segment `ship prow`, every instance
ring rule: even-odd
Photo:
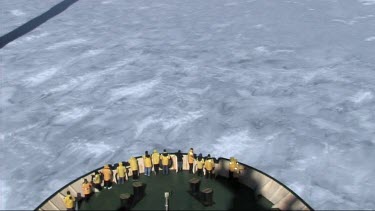
[[[187,155],[183,154],[183,170],[178,172],[178,164],[176,156],[171,154],[171,162],[168,174],[162,174],[161,170],[158,175],[153,174],[149,176],[144,176],[144,165],[142,156],[137,157],[140,175],[138,179],[132,179],[132,171],[127,171],[126,180],[123,184],[119,184],[116,177],[113,178],[113,189],[104,189],[98,192],[93,193],[89,200],[80,200],[82,195],[81,190],[82,182],[86,179],[92,182],[93,174],[102,168],[96,169],[78,178],[67,184],[53,194],[36,208],[36,210],[67,210],[63,200],[69,190],[72,196],[77,198],[76,210],[179,210],[268,210],[272,209],[279,210],[313,210],[305,201],[285,185],[263,172],[245,164],[239,163],[241,167],[234,174],[233,178],[229,179],[229,166],[230,160],[226,158],[221,158],[215,159],[214,170],[214,175],[210,178],[205,175],[199,176],[195,173],[188,172],[189,166],[187,163]],[[115,176],[117,164],[110,167]],[[125,164],[128,170],[130,167]]]

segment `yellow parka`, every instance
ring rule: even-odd
[[[75,198],[70,195],[67,195],[64,199],[64,203],[67,209],[70,209],[74,207]]]
[[[193,150],[190,149],[188,153],[188,163],[190,163],[190,164],[194,162],[194,154]]]
[[[102,172],[104,176],[104,181],[111,181],[112,179],[112,171],[110,170],[108,165],[105,165],[103,170],[102,171]]]
[[[99,174],[95,174],[94,179],[93,180],[94,184],[101,184],[101,175]]]
[[[160,155],[157,150],[154,150],[153,154],[152,155],[152,162],[155,166],[155,164],[159,164],[160,162]]]
[[[238,164],[237,159],[236,159],[233,157],[230,158],[229,167],[229,171],[234,172],[238,170]]]
[[[169,161],[171,157],[170,156],[168,153],[166,156],[163,154],[161,154],[162,165],[166,166],[164,165],[168,166],[169,165]]]
[[[214,164],[213,159],[209,158],[205,161],[204,167],[205,165],[205,169],[209,171],[213,170]]]
[[[125,175],[126,170],[122,163],[123,162],[119,162],[119,166],[117,167],[117,171],[118,177],[122,178],[126,176]]]
[[[134,171],[138,170],[138,163],[136,158],[135,157],[131,157],[129,161],[128,161],[130,165],[132,171]]]
[[[143,158],[144,162],[144,166],[147,168],[153,167],[152,166],[151,156],[147,157],[144,155]]]
[[[203,169],[203,166],[205,162],[203,158],[201,160],[197,160],[197,168],[199,169]]]
[[[83,194],[87,195],[91,193],[91,189],[92,187],[90,183],[83,183],[82,186],[82,190]]]

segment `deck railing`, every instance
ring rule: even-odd
[[[252,167],[245,164],[239,163],[243,168],[237,173],[235,173],[234,177],[237,177],[239,182],[249,187],[254,190],[256,195],[261,195],[267,199],[274,204],[272,208],[277,208],[281,210],[313,210],[305,201],[285,185],[269,175],[257,169]],[[217,174],[224,177],[228,177],[229,171],[229,160],[225,158],[219,158],[215,170]]]
[[[238,181],[254,190],[256,195],[261,195],[266,198],[274,204],[273,207],[282,210],[313,210],[305,201],[285,185],[269,175],[257,169],[245,164],[239,163],[243,168],[233,176],[238,179]],[[66,210],[63,200],[66,195],[67,191],[69,191],[73,197],[77,197],[81,192],[82,183],[84,179],[91,181],[93,173],[102,169],[102,167],[95,169],[84,175],[77,178],[58,190],[39,205],[35,210]],[[220,158],[216,160],[214,173],[223,177],[228,177],[229,160],[225,158]],[[144,166],[142,156],[136,157],[138,161],[139,171],[140,174],[144,173]],[[172,165],[170,170],[177,170],[177,157],[172,153],[170,153],[172,158]],[[185,152],[183,159],[183,170],[188,170],[189,168],[187,161],[187,156]],[[113,167],[113,182],[116,183],[116,177],[115,179],[117,163]],[[132,172],[128,170],[128,177],[132,176]]]

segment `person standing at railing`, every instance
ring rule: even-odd
[[[192,174],[193,172],[193,168],[194,160],[195,160],[193,148],[190,148],[190,149],[187,156],[188,156],[189,172],[190,173]]]
[[[148,151],[145,151],[145,155],[143,156],[144,168],[145,176],[150,176],[151,172],[152,166],[151,156],[148,153]]]
[[[237,159],[233,158],[235,157],[230,157],[229,168],[229,180],[232,180],[234,177],[234,172],[238,172],[238,168],[239,164],[238,165]]]
[[[75,202],[75,198],[72,196],[71,195],[70,191],[67,191],[67,195],[64,198],[64,203],[67,210],[68,211],[72,211],[76,210],[74,208]]]
[[[112,187],[112,183],[113,175],[112,171],[109,167],[109,165],[105,165],[103,170],[102,171],[104,178],[104,189],[111,189]]]
[[[117,163],[119,164],[119,165],[116,170],[117,170],[118,180],[118,184],[124,184],[125,180],[126,171],[125,167],[124,167],[122,162]]]
[[[213,172],[214,166],[214,162],[210,155],[211,154],[208,154],[206,159],[205,162],[204,167],[206,171],[205,177],[208,178],[212,179],[214,177]]]
[[[101,174],[97,171],[96,170],[92,180],[94,184],[95,191],[101,191],[102,187],[101,186]]]
[[[152,156],[152,162],[154,167],[154,171],[156,175],[159,174],[159,167],[160,159],[160,155],[156,149],[154,149]]]
[[[87,202],[88,202],[91,195],[91,191],[92,187],[91,183],[88,182],[87,179],[84,179],[84,181],[82,185],[82,192],[84,196],[84,200]]]
[[[183,153],[182,155],[181,150],[178,150],[178,152],[176,154],[178,165],[178,172],[182,172],[183,170]]]
[[[171,158],[169,154],[165,151],[167,150],[165,148],[163,151],[163,155],[162,153],[161,158],[162,164],[163,174],[168,175],[169,173],[169,162]]]
[[[133,180],[137,180],[138,178],[138,162],[136,158],[135,157],[131,157],[129,161],[128,161],[130,165],[130,167],[132,171],[132,176]]]
[[[197,161],[197,175],[201,177],[203,176],[203,167],[205,162],[203,158],[201,152],[198,156]]]

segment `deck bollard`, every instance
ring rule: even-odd
[[[201,198],[202,202],[205,206],[209,206],[213,204],[213,192],[212,188],[206,188],[201,191]]]
[[[121,210],[129,210],[130,208],[130,199],[131,195],[128,193],[122,193],[124,194],[120,194],[121,208]]]
[[[133,186],[134,199],[135,203],[142,199],[145,194],[144,185],[142,182],[133,182],[132,186]]]
[[[191,194],[196,195],[200,194],[199,193],[200,185],[200,179],[196,178],[193,178],[189,180],[190,186],[190,190]]]

